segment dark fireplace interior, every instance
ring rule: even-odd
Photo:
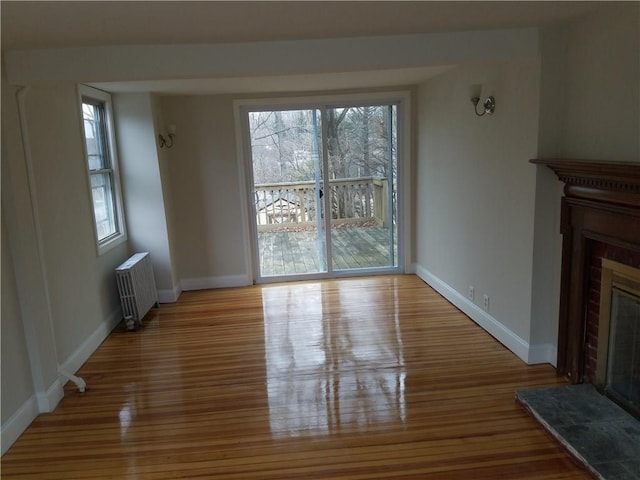
[[[589,269],[584,356],[585,372],[583,380],[594,384],[604,393],[636,417],[640,419],[640,318],[640,254],[623,248],[594,241],[590,245],[588,259]]]
[[[605,393],[638,418],[640,418],[640,298],[636,292],[630,292],[614,287],[612,292],[611,311],[610,340],[608,355],[607,371],[604,389]]]

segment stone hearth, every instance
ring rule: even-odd
[[[528,390],[521,390],[516,393],[516,399],[528,412],[596,478],[602,480],[640,480],[640,422],[603,396],[590,384]]]

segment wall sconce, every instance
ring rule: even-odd
[[[487,97],[483,103],[484,110],[482,113],[478,113],[477,106],[481,99],[477,96],[471,97],[471,102],[473,103],[475,112],[477,116],[482,116],[486,114],[492,115],[494,113],[496,104],[495,105],[495,100],[493,96]]]
[[[175,136],[176,126],[172,124],[167,127],[168,135],[168,140],[161,134],[158,135],[158,137],[160,148],[164,148],[165,147],[169,149],[173,147]]]

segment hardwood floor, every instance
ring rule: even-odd
[[[415,276],[387,276],[183,293],[178,303],[163,305],[145,319],[145,327],[136,332],[114,331],[79,372],[89,386],[84,395],[68,389],[56,412],[40,416],[2,459],[2,479],[173,479],[177,478],[254,479],[589,479],[514,401],[515,389],[564,384],[549,365],[527,366]]]

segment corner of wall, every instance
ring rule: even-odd
[[[53,412],[64,396],[64,392],[63,388],[64,384],[58,377],[47,390],[46,392],[40,392],[36,393],[37,404],[39,413],[48,413]]]
[[[548,343],[546,344],[530,345],[527,362],[529,365],[548,363],[555,367],[557,366],[557,347],[553,344]]]
[[[173,289],[164,289],[158,290],[158,299],[159,303],[175,303],[179,298],[182,292],[182,288],[180,283],[177,283]]]
[[[536,174],[536,197],[534,219],[534,245],[532,255],[532,281],[530,343],[534,344],[551,345],[556,346],[557,342],[562,244],[560,232],[560,202],[562,187],[552,171],[545,166],[538,164]]]

